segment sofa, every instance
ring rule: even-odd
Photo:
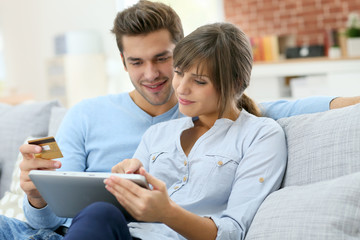
[[[348,107],[320,113],[301,115],[277,120],[286,134],[288,149],[288,161],[286,171],[281,188],[268,196],[257,211],[246,237],[247,240],[261,239],[360,239],[360,104]],[[5,215],[23,220],[22,204],[23,194],[19,185],[19,172],[18,165],[21,160],[18,150],[19,146],[29,138],[34,137],[54,136],[59,125],[67,110],[56,101],[49,101],[13,106],[0,103],[0,161],[1,167],[0,190],[0,213]]]
[[[22,210],[23,192],[19,185],[20,172],[19,167],[22,157],[19,153],[19,147],[28,140],[34,138],[38,138],[48,136],[54,136],[59,125],[66,112],[66,108],[62,107],[58,101],[52,101],[34,102],[21,104],[13,106],[8,104],[0,103],[0,213],[9,217],[14,217],[21,220],[26,220]]]

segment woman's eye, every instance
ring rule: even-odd
[[[178,70],[174,70],[175,73],[181,76],[182,74],[182,72]]]
[[[196,83],[200,85],[204,85],[207,83],[205,81],[197,80],[195,80]]]

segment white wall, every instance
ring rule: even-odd
[[[105,56],[107,60],[109,84],[109,93],[132,90],[132,86],[123,67],[113,34],[110,33],[116,13],[124,8],[134,4],[138,0],[0,0],[0,32],[3,38],[3,51],[5,63],[5,82],[8,87],[15,89],[18,93],[33,94],[38,101],[47,99],[47,87],[46,62],[55,56],[54,48],[54,37],[69,31],[90,30],[95,30],[102,36]],[[173,7],[180,17],[184,26],[185,35],[199,26],[213,21],[222,21],[224,17],[223,4],[222,0],[159,0]]]
[[[182,21],[183,26],[185,35],[187,35],[198,27],[202,25],[215,22],[224,21],[224,13],[223,0],[163,0],[157,0],[164,3],[172,7],[177,13],[180,17]]]
[[[54,57],[54,37],[67,31],[88,30],[94,30],[101,34],[103,41],[105,56],[111,58],[120,59],[114,37],[110,32],[117,11],[115,0],[0,0],[0,28],[3,38],[3,48],[6,71],[6,80],[10,86],[16,88],[19,93],[32,93],[39,100],[46,99],[46,60],[50,58]]]

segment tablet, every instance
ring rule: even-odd
[[[144,176],[137,174],[118,174],[110,173],[88,172],[66,172],[56,171],[32,170],[29,174],[31,179],[44,199],[55,214],[60,217],[71,218],[75,217],[81,210],[92,203],[101,201],[104,202],[108,202],[116,206],[121,210],[128,221],[136,221],[119,203],[113,195],[105,189],[104,179],[109,178],[111,174],[128,179],[147,189],[149,187]]]

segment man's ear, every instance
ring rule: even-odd
[[[124,66],[124,70],[127,71],[127,69],[125,61],[123,54],[124,53],[120,53],[121,58]]]

